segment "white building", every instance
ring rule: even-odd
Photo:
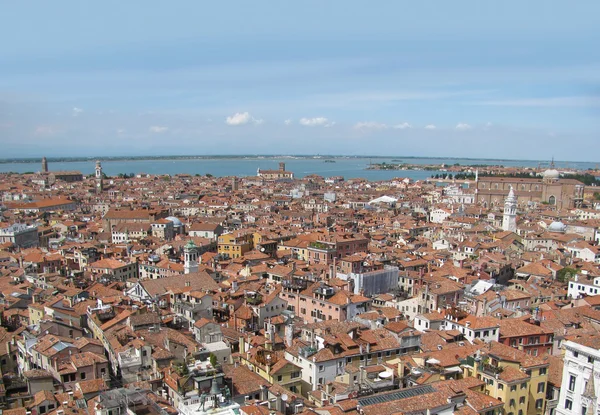
[[[430,222],[435,223],[443,223],[452,213],[452,212],[446,209],[439,208],[431,211],[429,216]]]
[[[594,415],[598,413],[598,406],[597,397],[599,393],[600,375],[600,338],[591,336],[585,336],[575,341],[568,341],[563,344],[565,350],[564,359],[563,374],[559,398],[556,410],[556,415]],[[554,415],[551,411],[550,415]]]
[[[600,290],[600,276],[593,279],[587,279],[585,274],[577,274],[572,281],[569,281],[568,290],[568,296],[573,299],[581,298],[579,297],[584,296],[591,296],[599,294]]]
[[[476,339],[477,339],[487,343],[493,341],[498,341],[499,337],[499,324],[497,319],[490,317],[477,317],[470,315],[460,320],[454,319],[449,314],[444,326],[444,330],[458,330],[472,345]]]
[[[39,246],[39,239],[37,226],[30,226],[23,224],[14,224],[0,230],[0,243],[11,243],[22,248],[27,248]]]

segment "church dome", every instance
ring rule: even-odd
[[[559,179],[560,174],[558,170],[554,169],[547,169],[543,174],[543,178],[546,179]]]
[[[566,225],[563,223],[559,221],[555,221],[551,223],[548,228],[548,231],[553,232],[565,232],[566,228]]]
[[[183,223],[177,218],[173,216],[170,216],[165,219],[172,222],[174,227],[182,227],[183,225]]]

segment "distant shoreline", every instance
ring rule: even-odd
[[[94,162],[99,159],[103,162],[120,161],[141,161],[164,160],[211,160],[242,159],[262,159],[266,160],[281,159],[371,159],[377,160],[390,158],[408,160],[422,159],[437,160],[465,160],[480,161],[503,162],[521,162],[530,163],[534,162],[547,163],[543,160],[523,159],[505,159],[462,157],[402,156],[368,156],[346,155],[203,155],[170,155],[168,156],[108,156],[86,157],[47,157],[47,161],[52,163],[87,162]],[[43,158],[6,158],[0,159],[0,164],[17,164],[40,163]],[[555,162],[564,163],[596,163],[587,161],[569,161],[555,160]]]

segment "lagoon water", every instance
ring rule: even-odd
[[[325,162],[326,158],[267,157],[227,158],[189,159],[131,160],[102,160],[103,171],[109,176],[114,176],[120,173],[177,174],[211,174],[218,177],[227,176],[255,176],[257,169],[277,169],[279,161],[286,163],[286,170],[292,171],[298,177],[315,174],[325,177],[340,176],[347,178],[363,178],[374,181],[408,177],[414,180],[425,179],[438,172],[423,170],[366,170],[370,163],[397,163],[401,162],[426,165],[434,164],[489,165],[520,166],[536,167],[540,164],[548,167],[548,161],[529,161],[478,159],[397,158],[360,158],[338,157],[334,158],[335,163]],[[88,161],[75,161],[49,162],[49,171],[77,170],[85,174],[94,174],[95,160]],[[0,172],[40,172],[41,163],[22,162],[20,163],[0,163]],[[581,162],[555,162],[556,166],[582,169],[595,168],[597,163]]]

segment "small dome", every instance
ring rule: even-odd
[[[173,222],[173,226],[175,227],[179,227],[183,226],[183,224],[178,218],[171,216],[169,217],[167,217],[166,220]]]
[[[555,169],[547,169],[543,174],[543,178],[546,179],[558,179],[560,175],[559,171]]]
[[[565,232],[566,228],[566,226],[564,223],[557,221],[555,221],[551,223],[548,228],[548,231],[553,232]]]

